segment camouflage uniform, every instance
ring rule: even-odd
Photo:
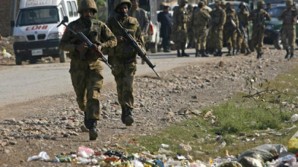
[[[226,14],[224,10],[222,8],[223,3],[221,0],[217,0],[216,3],[216,9],[211,12],[211,25],[210,32],[212,36],[212,41],[214,42],[216,51],[214,55],[215,56],[221,56],[222,54],[221,49],[222,51],[223,43],[223,27],[226,21]]]
[[[70,73],[72,82],[76,95],[76,99],[80,109],[85,112],[85,125],[88,129],[95,128],[96,122],[99,118],[100,112],[100,104],[99,100],[100,92],[103,82],[102,68],[103,69],[101,61],[99,59],[98,55],[94,50],[88,49],[82,58],[76,47],[83,43],[79,40],[76,35],[67,29],[66,30],[61,40],[60,47],[62,50],[69,51],[69,56],[71,60],[70,65]],[[97,45],[100,45],[104,49],[116,46],[117,42],[116,38],[111,31],[103,22],[93,19],[89,20],[85,19],[81,16],[78,20],[72,22],[67,26],[76,32],[82,32],[88,37],[90,41]],[[94,0],[82,0],[80,5],[79,11],[82,15],[82,10],[88,9],[92,9],[96,11],[96,5],[91,2]]]
[[[226,6],[226,21],[224,27],[224,37],[227,44],[228,52],[227,56],[231,55],[231,50],[232,52],[232,54],[235,55],[236,53],[236,44],[237,34],[237,30],[239,26],[239,23],[237,15],[235,10],[231,8],[231,7],[230,3],[227,3]]]
[[[124,16],[117,13],[117,9],[122,5],[126,3],[130,7],[130,0],[116,0],[114,3],[114,9],[116,12],[115,16],[109,18],[107,22],[108,26],[118,39],[118,43],[117,46],[109,50],[108,56],[108,60],[112,67],[112,74],[114,75],[117,86],[118,100],[121,106],[122,110],[122,114],[121,119],[123,123],[129,126],[133,123],[132,112],[134,102],[133,89],[133,83],[134,77],[136,70],[136,58],[137,52],[133,48],[123,37],[124,35],[117,23],[117,21],[125,28],[129,31],[129,32],[136,40],[142,47],[143,45],[142,37],[141,33],[141,29],[138,22],[136,18],[128,16]]]
[[[258,1],[257,5],[257,9],[256,9],[250,14],[249,19],[252,20],[253,25],[252,40],[252,47],[254,47],[256,49],[257,53],[257,59],[262,58],[263,53],[262,51],[264,35],[265,27],[265,19],[270,20],[270,15],[263,9],[264,2],[262,1]]]
[[[187,9],[188,16],[189,18],[188,17],[187,28],[187,35],[188,41],[187,48],[192,48],[195,46],[194,35],[194,31],[192,26],[191,28],[192,22],[191,20],[194,10],[193,6],[190,4],[188,4]]]
[[[194,33],[196,45],[195,44],[196,52],[196,56],[197,58],[200,54],[203,57],[208,57],[208,56],[205,51],[206,51],[206,43],[208,31],[208,25],[210,21],[211,17],[209,13],[204,7],[205,6],[204,2],[200,1],[198,5],[198,7],[194,12],[192,19],[192,28],[194,29]]]
[[[295,43],[296,39],[296,30],[297,14],[298,16],[297,10],[295,6],[293,6],[293,1],[291,0],[287,0],[286,3],[287,8],[284,10],[279,18],[279,19],[283,21],[282,30],[282,39],[283,45],[286,51],[286,55],[285,57],[286,59],[291,58],[294,56]]]
[[[241,51],[245,52],[246,55],[251,53],[250,52],[250,51],[248,43],[248,33],[247,35],[248,27],[248,21],[249,13],[244,4],[245,3],[241,3],[239,6],[240,9],[238,13],[239,25],[239,27],[240,33],[238,33],[237,40],[237,50],[243,52]]]
[[[176,46],[177,52],[177,56],[179,57],[184,56],[188,57],[189,55],[185,53],[185,47],[187,39],[187,29],[188,15],[185,8],[184,7],[188,1],[186,0],[179,0],[179,6],[175,8],[174,7],[173,20],[173,34],[176,34],[174,35],[173,36],[173,40]],[[182,53],[180,55],[180,51],[181,49]]]

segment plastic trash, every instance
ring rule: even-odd
[[[138,160],[133,160],[133,166],[136,167],[144,167],[143,163]]]
[[[32,156],[27,159],[28,163],[30,161],[42,160],[40,161],[46,161],[50,160],[50,158],[48,154],[45,152],[43,151],[41,152],[37,155]]]
[[[287,152],[287,151],[286,147],[280,144],[265,144],[248,150],[244,152],[239,156],[237,161],[241,163],[243,167],[262,167],[266,161],[271,161],[278,158],[281,153],[283,153]]]
[[[94,155],[94,150],[90,148],[84,146],[80,146],[78,149],[78,156],[85,158],[88,158]]]
[[[61,163],[68,162],[72,162],[73,158],[74,159],[72,156],[66,155],[58,155],[56,156],[55,157],[55,162],[60,162]]]
[[[220,164],[218,167],[241,167],[243,166],[239,163],[235,161],[231,161],[229,162],[225,162]]]
[[[290,121],[290,122],[294,123],[298,121],[298,114],[295,114],[291,116]]]
[[[296,132],[290,139],[288,142],[288,148],[289,152],[296,153],[298,153],[298,132]]]

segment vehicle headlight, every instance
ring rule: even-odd
[[[56,33],[51,33],[48,35],[48,39],[58,39],[62,38],[62,34],[58,32],[54,32]]]
[[[22,42],[26,41],[26,37],[24,36],[14,36],[15,43],[16,42]]]
[[[273,25],[266,25],[266,29],[271,30],[273,29]]]

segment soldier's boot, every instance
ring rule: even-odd
[[[87,129],[89,129],[89,140],[96,140],[98,136],[98,133],[96,128],[97,124],[96,120],[90,119],[85,119],[84,122]]]
[[[221,57],[222,56],[222,52],[221,49],[219,49],[216,54],[217,56]]]
[[[231,56],[232,54],[231,55],[231,51],[232,50],[228,49],[228,54],[227,52],[226,56]]]
[[[203,48],[201,55],[203,56],[201,57],[209,57],[209,56],[205,51]]]
[[[291,51],[290,58],[290,59],[294,57],[294,53],[292,52]]]
[[[132,116],[132,109],[128,108],[127,109],[126,107],[122,109],[121,119],[123,123],[127,126],[131,126],[134,121],[133,117]]]
[[[246,50],[245,55],[249,55],[251,52],[249,48],[246,48]]]
[[[186,50],[182,49],[182,56],[185,57],[189,57],[189,54],[185,53],[185,51]]]
[[[261,59],[263,54],[264,53],[258,52],[257,55],[257,59]]]
[[[177,49],[177,57],[182,57],[179,49]]]
[[[290,55],[289,54],[289,49],[286,49],[286,52],[285,59],[288,59]]]
[[[236,49],[233,49],[232,54],[233,55],[237,55],[238,54]]]

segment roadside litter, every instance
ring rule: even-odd
[[[76,152],[65,153],[56,155],[54,159],[50,159],[47,153],[43,151],[36,155],[29,157],[27,161],[45,161],[55,163],[67,163],[76,164],[97,166],[104,167],[115,167],[113,166],[122,167],[298,167],[297,158],[295,154],[288,152],[286,147],[280,144],[264,144],[247,150],[240,154],[237,158],[234,156],[228,156],[223,158],[219,157],[214,159],[210,158],[209,162],[205,163],[199,160],[193,160],[188,158],[188,156],[178,155],[171,157],[164,154],[154,155],[148,152],[144,152],[132,154],[129,155],[119,151],[113,150],[109,150],[104,152],[96,151],[91,148],[83,146],[80,146]],[[162,143],[161,147],[169,148],[170,146]]]

